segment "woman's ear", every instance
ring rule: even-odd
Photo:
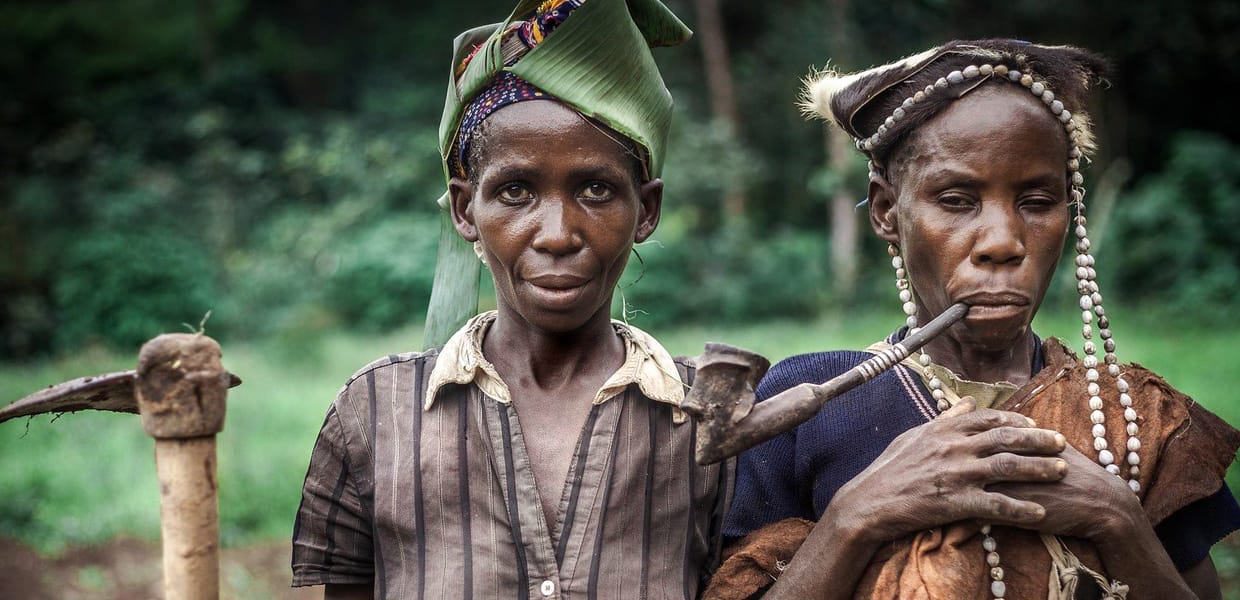
[[[869,216],[871,227],[878,237],[889,243],[899,245],[898,226],[897,194],[895,189],[882,173],[876,172],[871,174],[868,192]]]
[[[473,214],[473,193],[474,185],[466,179],[454,177],[449,181],[448,187],[451,217],[455,228],[460,236],[468,242],[478,241],[479,237]]]
[[[643,242],[653,234],[660,220],[662,197],[664,185],[660,178],[656,178],[642,184],[639,188],[639,207],[637,223],[634,239],[636,243]]]

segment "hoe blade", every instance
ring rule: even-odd
[[[135,380],[135,371],[130,370],[120,372],[84,377],[54,385],[29,395],[0,409],[0,423],[15,418],[45,413],[63,413],[90,409],[132,413],[138,413],[138,408],[134,392]]]
[[[90,409],[137,414],[138,408],[135,393],[136,371],[130,370],[120,372],[84,377],[54,385],[29,395],[0,409],[0,423],[16,418],[46,413],[66,413]],[[230,388],[240,384],[240,379],[230,374]]]

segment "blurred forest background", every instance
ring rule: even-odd
[[[221,459],[225,543],[277,538],[290,521],[313,436],[334,390],[353,369],[383,352],[416,349],[434,267],[441,174],[435,142],[454,34],[508,14],[513,0],[403,3],[373,0],[59,0],[11,0],[0,9],[0,403],[95,368],[128,368],[141,341],[200,322],[225,346],[225,364],[248,380],[249,421],[230,415],[229,429],[271,444]],[[1237,370],[1232,344],[1240,292],[1240,124],[1227,84],[1240,79],[1240,4],[1233,0],[1149,1],[788,0],[784,2],[666,1],[698,34],[686,45],[654,52],[678,104],[667,163],[664,221],[621,284],[629,321],[679,342],[673,350],[694,354],[708,335],[748,344],[777,358],[796,351],[866,342],[900,322],[884,251],[855,205],[865,194],[865,166],[844,138],[800,117],[794,106],[801,78],[814,68],[860,69],[952,39],[1001,36],[1088,47],[1108,57],[1115,67],[1092,108],[1103,152],[1086,170],[1092,229],[1108,301],[1133,318],[1138,357],[1183,386],[1168,368],[1210,366],[1193,393],[1236,424],[1240,405],[1217,376]],[[49,429],[42,420],[18,440],[20,426],[0,430],[0,535],[16,537],[46,553],[119,535],[152,536],[153,490],[130,491],[150,467],[141,435],[109,440],[123,466],[107,466],[55,454],[84,437],[137,426],[121,418],[73,416]],[[119,480],[67,488],[38,467],[21,465],[37,453]],[[81,514],[100,491],[134,502],[111,512]],[[1071,309],[1073,288],[1066,275],[1046,304]],[[323,387],[297,386],[327,363],[334,369]],[[1188,344],[1160,364],[1158,348],[1178,335]],[[843,338],[813,338],[787,320],[798,319]],[[1236,577],[1240,559],[1220,559]],[[1192,356],[1201,346],[1218,349],[1204,359]]]
[[[435,145],[451,40],[459,30],[506,15],[512,0],[431,3],[328,0],[158,2],[154,0],[79,0],[59,2],[9,2],[0,7],[0,86],[0,358],[24,360],[74,348],[89,340],[124,349],[211,312],[210,332],[225,341],[342,326],[383,330],[423,317],[433,270],[437,198],[443,186]],[[698,33],[688,45],[655,52],[678,104],[666,180],[667,218],[650,247],[642,248],[647,275],[624,292],[638,324],[653,327],[695,318],[739,322],[774,316],[803,316],[889,299],[882,249],[853,205],[865,194],[864,167],[856,152],[837,152],[821,124],[803,120],[794,107],[800,79],[813,67],[862,68],[950,39],[1000,35],[1087,46],[1112,58],[1115,69],[1095,108],[1104,153],[1086,170],[1095,214],[1120,197],[1098,253],[1110,298],[1190,311],[1194,318],[1233,318],[1240,276],[1240,125],[1224,83],[1240,79],[1240,4],[1229,0],[1083,3],[1016,0],[994,5],[952,0],[880,1],[819,0],[764,3],[675,0],[670,4]]]

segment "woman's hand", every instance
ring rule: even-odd
[[[829,600],[851,598],[853,589],[880,544],[916,532],[958,521],[971,519],[1017,524],[1033,524],[1042,521],[1047,511],[1038,502],[1013,498],[986,487],[1000,482],[1054,483],[1063,478],[1068,464],[1057,456],[1068,445],[1060,433],[1035,427],[1031,420],[1017,413],[980,409],[968,397],[934,421],[908,431],[896,438],[870,466],[840,489],[791,562],[764,598],[777,599],[825,598]]]
[[[1044,533],[1077,537],[1097,541],[1131,530],[1133,522],[1146,520],[1138,499],[1123,480],[1108,472],[1095,462],[1069,445],[1059,454],[1068,465],[1066,475],[1053,486],[1023,483],[1004,483],[990,486],[990,490],[1011,498],[1040,505],[1046,509],[1046,516],[1042,521],[1024,526]]]
[[[1013,497],[992,486],[1006,483],[1041,484],[1060,481],[1070,470],[1066,461],[1058,456],[1067,446],[1064,436],[1054,431],[1036,428],[1031,420],[1017,413],[977,408],[968,397],[934,421],[907,431],[895,439],[867,469],[839,490],[829,507],[840,524],[870,542],[890,541],[912,533],[958,521],[973,519],[990,522],[1029,526],[1041,522],[1048,511],[1039,500]]]
[[[1178,572],[1154,531],[1137,498],[1124,481],[1108,472],[1090,458],[1069,446],[1060,454],[1069,465],[1062,481],[1049,485],[1018,483],[1006,483],[990,486],[992,491],[1020,501],[1037,503],[1046,509],[1046,517],[1039,522],[1021,526],[1044,533],[1077,537],[1090,540],[1098,550],[1108,576],[1130,586],[1129,600],[1161,598],[1192,599],[1198,591],[1206,597],[1217,597],[1217,579],[1198,582],[1197,589],[1190,588]]]

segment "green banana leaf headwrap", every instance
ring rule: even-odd
[[[514,63],[505,65],[503,35],[510,25],[529,18],[544,0],[523,0],[504,22],[471,29],[456,36],[444,111],[439,127],[439,148],[446,182],[454,175],[450,167],[465,107],[477,96],[486,91],[499,74],[508,71],[584,115],[613,128],[642,146],[651,178],[660,176],[673,103],[649,48],[678,45],[693,34],[660,0],[586,0],[549,34]],[[458,235],[447,211],[449,199],[446,192],[438,201],[442,209],[438,258],[423,340],[425,348],[439,347],[477,311],[480,265],[471,246]],[[469,58],[467,66],[458,76],[457,68]]]

